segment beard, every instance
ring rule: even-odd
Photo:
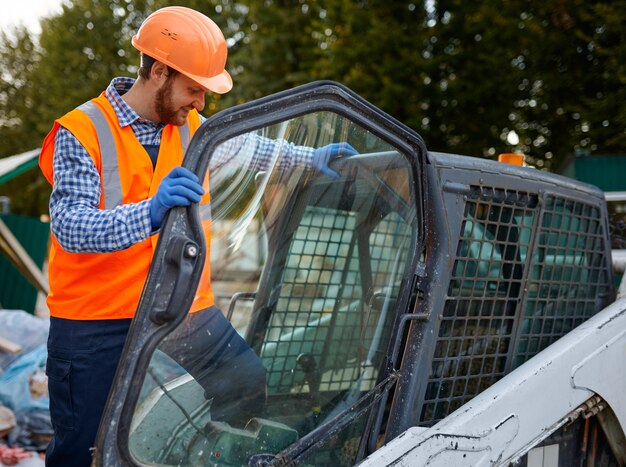
[[[162,87],[157,92],[155,99],[155,111],[161,122],[165,124],[172,124],[178,126],[184,125],[186,121],[186,112],[184,117],[178,113],[182,110],[179,108],[175,108],[173,104],[172,97],[173,77],[170,75]]]

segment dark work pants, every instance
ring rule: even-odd
[[[50,408],[54,434],[46,454],[46,465],[50,467],[87,467],[91,465],[91,449],[94,445],[99,424],[125,341],[131,320],[80,321],[51,318],[48,351],[47,371],[50,397]],[[207,398],[213,399],[211,414],[213,418],[238,424],[253,415],[260,415],[265,397],[265,383],[266,371],[259,358],[233,328],[216,306],[188,315],[185,320],[159,347],[173,358],[203,386]]]
[[[92,459],[90,449],[94,444],[100,420],[117,367],[131,321],[130,319],[115,320],[82,321],[51,318],[48,342],[48,357],[46,371],[48,378],[51,420],[54,430],[54,436],[47,449],[46,456],[46,465],[58,467],[89,467]]]
[[[181,365],[204,388],[206,400],[211,399],[211,419],[227,422],[237,427],[243,427],[252,416],[262,416],[265,407],[266,391],[266,370],[260,359],[233,327],[216,306],[205,310],[189,314],[181,325],[160,344],[159,348]]]

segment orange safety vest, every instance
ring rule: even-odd
[[[84,147],[93,160],[101,179],[101,196],[99,209],[112,209],[118,205],[143,201],[155,195],[162,179],[177,165],[181,165],[184,153],[192,135],[200,125],[200,115],[194,110],[189,113],[186,124],[181,127],[168,125],[163,128],[156,168],[141,144],[137,140],[130,126],[120,127],[113,107],[103,94],[87,102],[55,121],[53,128],[45,138],[39,160],[40,167],[47,180],[53,185],[54,140],[60,125],[69,130]],[[47,300],[51,317],[79,320],[92,320],[132,318],[137,308],[159,235],[154,235],[124,250],[108,253],[73,253],[65,251],[52,234],[48,266],[50,291]],[[209,258],[207,257],[199,289],[192,307],[193,311],[210,306],[214,301],[210,285]],[[208,246],[210,241],[210,220],[204,227]],[[207,193],[202,202],[209,202],[208,186],[204,186]]]

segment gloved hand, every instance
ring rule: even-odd
[[[191,203],[200,201],[204,191],[196,175],[187,169],[179,166],[173,169],[161,182],[156,194],[152,199],[150,205],[150,213],[152,228],[154,230],[159,229],[167,211],[173,207],[178,206],[189,206]]]
[[[314,150],[311,162],[312,167],[318,171],[332,178],[339,178],[339,175],[328,167],[328,164],[334,159],[339,156],[348,156],[357,155],[358,153],[348,142],[341,142],[339,143],[333,143]]]

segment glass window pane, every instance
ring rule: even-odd
[[[315,432],[323,437],[325,425],[350,414],[348,408],[360,402],[359,422],[337,433],[335,442],[322,442],[315,458],[340,459],[335,465],[354,464],[358,441],[375,398],[371,389],[379,382],[402,287],[411,272],[411,262],[417,241],[418,224],[412,168],[407,158],[390,145],[363,128],[332,112],[320,112],[300,117],[226,140],[211,155],[205,185],[210,193],[199,207],[210,253],[191,309],[183,323],[163,340],[152,357],[133,420],[129,444],[131,452],[138,461],[163,465],[246,465],[252,455],[278,453]]]

